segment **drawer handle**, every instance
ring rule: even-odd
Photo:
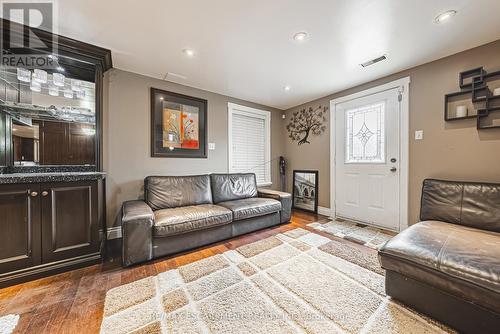
[[[38,192],[33,191],[33,192],[30,193],[30,196],[33,197],[34,197],[38,196]]]
[[[42,193],[42,197],[43,195],[44,197],[48,195],[48,192],[47,191],[43,191]]]

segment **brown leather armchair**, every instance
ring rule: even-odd
[[[145,179],[145,199],[123,202],[121,219],[122,225],[122,253],[123,265],[126,266],[205,245],[264,228],[290,221],[292,203],[290,194],[266,189],[257,189],[255,174],[218,174],[191,176],[150,176]]]
[[[382,266],[386,271],[386,291],[388,295],[464,333],[499,333],[500,329],[500,184],[470,183],[428,179],[424,181],[422,193],[420,222],[406,229],[384,245],[379,251],[379,258]]]

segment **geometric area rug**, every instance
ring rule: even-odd
[[[303,229],[295,229],[290,231],[245,245],[180,267],[109,290],[106,295],[101,332],[117,334],[126,333],[140,334],[151,333],[311,333],[444,333],[449,329],[391,300],[384,292],[384,277],[374,252],[353,253],[348,244],[332,240]]]
[[[14,330],[17,324],[19,319],[19,315],[13,314],[8,314],[10,315],[2,316],[0,318],[0,334],[11,334]]]

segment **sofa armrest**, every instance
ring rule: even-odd
[[[290,193],[289,193],[268,189],[259,188],[258,191],[258,197],[267,198],[271,198],[277,200],[281,202],[282,209],[280,213],[281,215],[281,223],[285,223],[290,221],[291,215],[292,201],[292,197]]]
[[[152,228],[154,224],[154,214],[152,210],[144,201],[139,200],[127,201],[123,203],[121,220],[122,232],[122,259],[124,267],[137,263],[150,260],[153,258],[152,234]]]

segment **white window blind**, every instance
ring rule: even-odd
[[[269,112],[246,107],[233,104],[229,104],[229,171],[233,173],[242,173],[251,172],[256,174],[257,181],[258,185],[267,185],[271,184],[270,166],[270,114]]]

